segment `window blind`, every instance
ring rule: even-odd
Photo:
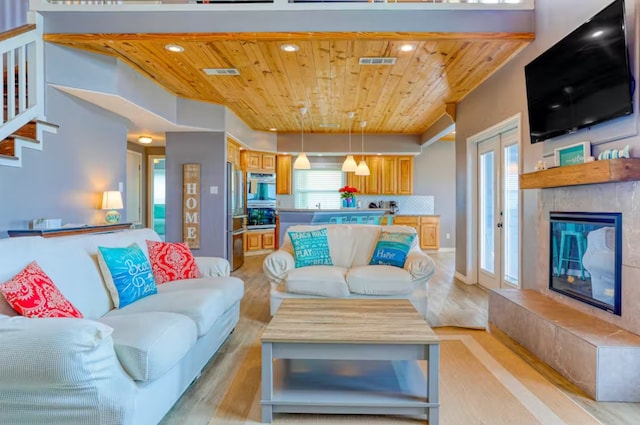
[[[323,209],[339,209],[341,206],[341,199],[338,190],[343,186],[344,176],[341,170],[325,169],[313,169],[309,170],[296,170],[294,174],[295,194],[295,208],[310,209],[318,208],[318,204]]]

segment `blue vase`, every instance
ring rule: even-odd
[[[347,200],[349,198],[343,198],[342,201],[342,206],[343,208],[347,208],[348,207]]]
[[[356,204],[354,196],[349,198],[345,198],[347,199],[347,208],[354,208]]]

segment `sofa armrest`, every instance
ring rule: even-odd
[[[223,277],[230,276],[230,266],[229,262],[225,259],[218,257],[195,257],[196,263],[199,269],[203,275],[203,277]]]
[[[429,256],[421,251],[417,250],[412,250],[407,255],[404,267],[411,275],[413,280],[427,283],[431,278],[435,272],[435,265],[433,259]]]
[[[95,423],[114,424],[131,423],[134,414],[135,384],[121,367],[115,352],[111,335],[112,328],[91,320],[62,318],[32,319],[20,316],[14,317],[0,316],[0,340],[2,344],[2,354],[0,358],[0,408],[3,423],[46,423],[50,425],[68,423]]]
[[[295,261],[293,255],[287,251],[280,249],[268,255],[263,262],[263,270],[272,286],[278,286],[285,278],[288,273],[295,268]]]

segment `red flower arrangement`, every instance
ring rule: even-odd
[[[354,198],[355,197],[355,193],[359,192],[358,191],[355,187],[352,187],[347,185],[339,189],[339,191],[341,194],[341,198],[344,199]]]

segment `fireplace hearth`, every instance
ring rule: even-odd
[[[550,251],[549,289],[585,303],[621,316],[621,295],[622,217],[622,213],[562,212],[550,212]]]

